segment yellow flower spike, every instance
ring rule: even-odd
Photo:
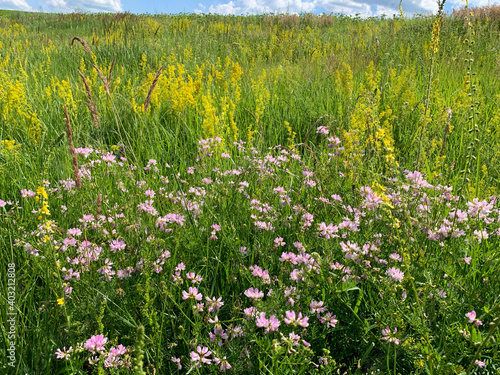
[[[44,205],[39,210],[39,212],[43,215],[50,215],[50,210],[49,212],[48,206],[45,202]]]
[[[60,261],[58,260],[57,259],[56,264],[57,268],[60,268]]]
[[[64,297],[63,297],[59,299],[57,299],[58,306],[59,305],[64,305]]]
[[[51,224],[52,224],[51,220],[46,220],[45,224],[44,225],[44,229],[47,230],[47,231],[52,233],[53,232],[51,228]]]
[[[48,199],[48,196],[46,192],[44,187],[38,187],[36,191],[36,194],[39,195],[43,196],[43,198]]]

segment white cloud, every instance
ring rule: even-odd
[[[373,15],[377,17],[383,15],[391,17],[395,14],[399,16],[400,12],[398,8],[394,9],[395,8],[387,7],[382,5],[378,5],[377,4],[376,9],[373,13]]]
[[[200,7],[193,10],[195,11],[192,11],[196,14],[201,14],[205,12],[203,11],[207,8],[201,3],[198,3],[198,7]]]
[[[0,9],[11,10],[31,11],[35,10],[24,0],[0,0]]]
[[[352,15],[359,14],[360,16],[367,17],[372,15],[371,4],[364,2],[354,1],[348,0],[344,1],[340,0],[319,0],[315,3],[324,9],[325,9],[326,13],[340,13],[348,15]]]
[[[47,6],[57,9],[66,9],[67,7],[67,5],[65,1],[63,0],[49,0],[45,2]]]
[[[310,12],[314,11],[316,0],[311,1],[293,0],[234,0],[227,3],[223,3],[215,5],[210,5],[209,9],[209,13],[228,14],[251,14],[274,13],[297,13]]]
[[[241,13],[240,10],[242,8],[236,7],[234,6],[234,2],[230,1],[229,3],[216,5],[216,6],[211,5],[209,9],[209,13],[215,13],[225,15],[236,14]]]
[[[76,11],[89,12],[119,12],[124,11],[120,0],[45,0],[44,3],[47,11],[56,12],[67,13]]]
[[[500,2],[497,0],[498,1],[484,0],[471,0],[473,1],[469,1],[469,6],[472,7],[479,7],[491,5],[500,5]],[[465,4],[463,0],[447,0],[447,4],[449,2],[457,7],[461,7],[465,6]]]
[[[327,13],[340,13],[348,15],[353,15],[358,14],[364,17],[386,15],[399,14],[399,0],[311,0],[307,1],[299,0],[233,0],[229,1],[210,5],[208,12],[222,14],[251,14],[274,13],[318,13],[323,11]],[[405,14],[423,13],[437,12],[437,4],[436,0],[403,0],[402,7]],[[489,1],[487,0],[475,0],[478,2]]]

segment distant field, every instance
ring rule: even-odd
[[[465,8],[448,15],[364,19],[335,15],[264,15],[260,16],[91,14],[49,14],[0,11],[0,237],[2,344],[0,372],[8,374],[111,374],[233,373],[240,374],[500,374],[499,340],[500,306],[499,252],[500,74],[500,12],[497,5],[472,10]]]

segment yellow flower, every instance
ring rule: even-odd
[[[58,306],[59,305],[63,305],[64,303],[64,297],[63,297],[59,299],[57,299]]]
[[[50,212],[48,208],[48,204],[46,203],[44,203],[43,207],[39,209],[39,212],[42,214],[46,215],[50,215]]]
[[[48,196],[46,192],[44,187],[38,187],[36,191],[37,194],[43,196],[43,198],[48,199]]]
[[[53,221],[49,220],[46,220],[46,221],[43,227],[48,233],[53,233],[52,226]]]

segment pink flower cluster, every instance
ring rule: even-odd
[[[480,320],[476,319],[476,314],[475,310],[473,310],[470,312],[465,314],[465,316],[469,319],[469,323],[473,323],[476,325],[474,326],[479,326],[483,324]]]
[[[268,333],[272,331],[277,331],[281,323],[280,322],[273,314],[268,320],[266,317],[266,313],[262,311],[256,320],[256,323],[257,327],[261,328],[265,328],[265,333]]]
[[[391,332],[391,331],[388,325],[385,329],[382,329],[382,331],[383,337],[380,339],[389,343],[394,343],[399,346],[400,340],[395,337],[395,335],[397,332],[397,328],[393,328],[395,329]]]

